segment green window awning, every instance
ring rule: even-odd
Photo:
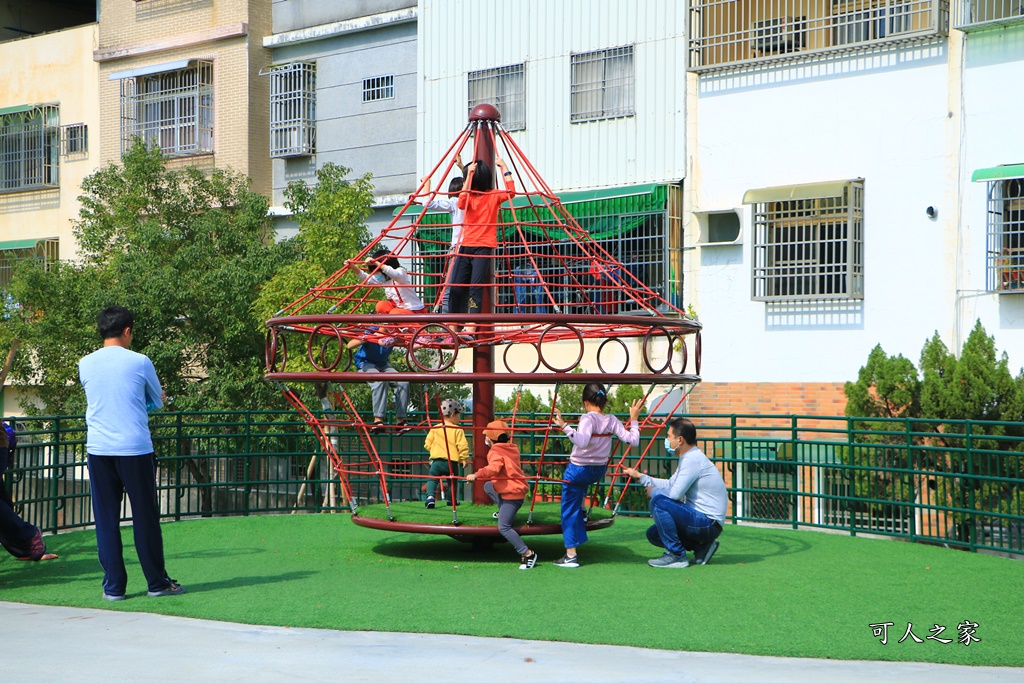
[[[662,182],[588,190],[566,191],[556,195],[564,208],[585,228],[593,239],[598,240],[626,233],[640,225],[648,214],[664,212],[667,206],[668,186]],[[548,235],[552,239],[564,239],[564,231],[548,227],[558,221],[549,208],[549,200],[536,194],[514,196],[510,208],[502,208],[499,220],[505,223],[518,222],[518,226],[504,227],[503,238],[508,240],[518,228],[534,236]],[[423,226],[449,223],[448,213],[428,211],[421,221]],[[421,213],[422,207],[413,206],[403,215],[413,221]],[[400,215],[403,207],[397,207],[393,215]]]
[[[972,182],[999,180],[1011,178],[1024,178],[1024,164],[1007,164],[988,168],[978,169],[973,172],[972,177]]]
[[[0,251],[17,250],[28,249],[35,248],[38,244],[40,242],[51,238],[36,238],[32,239],[26,239],[0,242]]]
[[[13,106],[4,108],[0,108],[0,116],[11,114],[15,114],[22,113],[35,109],[38,105],[21,105],[17,106]]]
[[[846,189],[852,181],[848,180],[783,186],[749,190],[744,195],[743,204],[755,204],[779,201],[814,199],[832,197],[843,197]]]

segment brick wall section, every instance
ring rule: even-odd
[[[215,2],[178,0],[155,0],[138,4],[130,0],[111,0],[101,4],[99,51],[173,42],[174,37],[199,33],[243,23],[248,26],[248,35],[232,37],[121,58],[103,60],[100,65],[101,155],[103,163],[118,161],[121,153],[120,110],[120,83],[107,78],[112,72],[183,59],[211,59],[214,65],[214,155],[176,162],[228,168],[252,177],[254,190],[269,197],[271,188],[271,161],[269,157],[269,85],[258,71],[270,63],[270,51],[262,47],[263,37],[271,32],[271,0],[219,0]]]
[[[843,391],[844,383],[793,383],[709,382],[705,381],[695,387],[688,400],[688,412],[693,415],[710,414],[761,414],[784,415],[788,414],[809,415],[843,416],[847,400]]]

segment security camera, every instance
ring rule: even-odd
[[[926,214],[929,219],[935,219],[937,216],[937,209],[933,206],[928,206],[926,209]]]

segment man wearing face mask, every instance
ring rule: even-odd
[[[656,546],[665,548],[665,553],[660,557],[648,561],[649,566],[663,568],[685,568],[689,566],[686,551],[693,551],[695,564],[708,564],[719,547],[717,539],[721,532],[727,509],[727,493],[724,481],[719,471],[696,445],[696,428],[690,420],[676,417],[667,422],[668,435],[664,441],[669,454],[679,453],[678,468],[669,480],[655,478],[631,468],[625,468],[624,472],[647,488],[651,501],[652,526],[647,531],[648,540]]]

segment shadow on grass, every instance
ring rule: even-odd
[[[371,549],[375,554],[398,559],[441,561],[447,562],[468,561],[487,563],[508,563],[517,557],[513,548],[501,537],[490,548],[458,541],[449,537],[437,536],[430,540],[396,534],[396,538],[385,539],[375,544]],[[621,545],[596,542],[592,540],[580,549],[581,556],[591,561],[614,563],[634,563],[643,558],[634,549]],[[561,535],[555,534],[548,536],[533,536],[524,538],[530,548],[539,554],[542,561],[555,560],[564,553]]]
[[[305,580],[318,574],[321,572],[309,570],[303,570],[270,575],[236,576],[217,581],[197,582],[190,581],[185,583],[188,593],[200,593],[231,588],[237,588]]]

